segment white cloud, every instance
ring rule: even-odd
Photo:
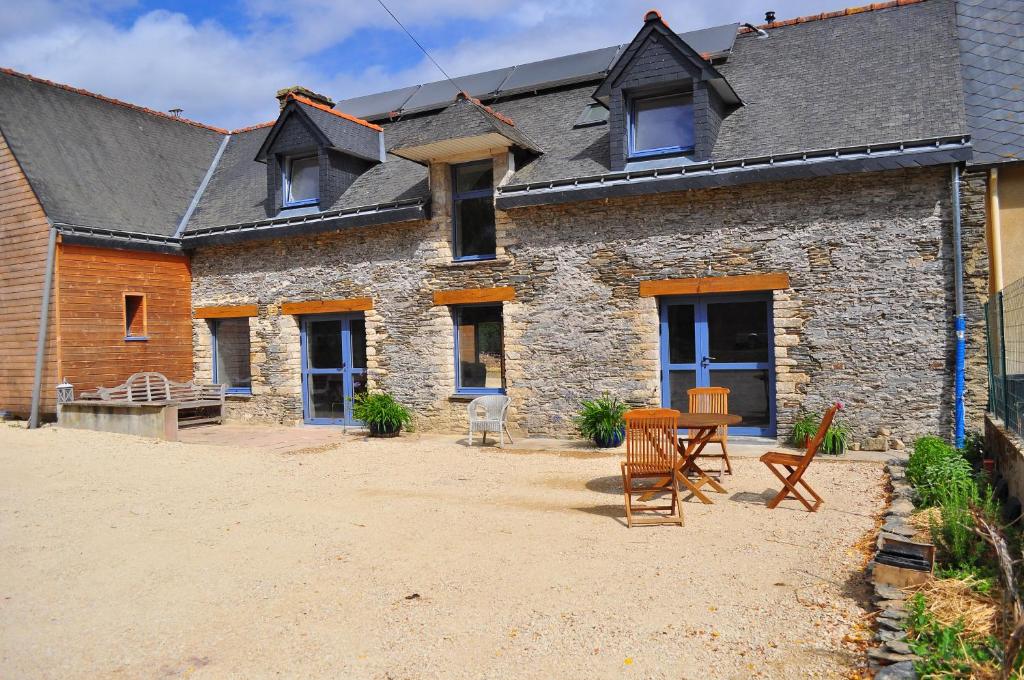
[[[144,13],[126,26],[109,20],[110,11],[124,10],[133,0],[42,0],[32,3],[0,4],[0,64],[160,110],[182,107],[188,117],[224,127],[240,127],[270,119],[276,113],[275,90],[297,82],[342,98],[441,78],[425,57],[413,64],[398,64],[385,53],[378,62],[354,71],[350,55],[359,55],[358,63],[365,64],[365,52],[353,36],[360,30],[385,30],[393,40],[408,41],[375,1],[341,2],[334,0],[247,0],[241,28],[228,29],[213,21],[197,22],[183,14],[161,10]],[[638,29],[651,0],[567,0],[559,3],[548,0],[390,0],[389,6],[421,41],[434,46],[431,52],[453,76],[627,42]],[[659,5],[666,19],[677,32],[737,20],[760,21],[764,5],[753,0],[719,4],[707,0],[680,0]],[[790,0],[774,3],[780,18],[841,7],[843,0]]]

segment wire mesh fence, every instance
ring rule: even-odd
[[[988,335],[989,379],[989,411],[1002,419],[1008,428],[1024,437],[1024,278],[1006,287],[991,298],[985,306]]]

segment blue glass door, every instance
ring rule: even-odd
[[[730,388],[729,411],[743,417],[743,424],[730,428],[730,433],[739,435],[776,436],[774,354],[772,338],[772,311],[770,294],[695,296],[663,299],[661,306],[662,404],[684,412],[688,410],[688,390],[693,387],[718,386]]]
[[[351,414],[351,407],[355,396],[366,391],[366,355],[365,322],[361,314],[343,315],[319,315],[302,318],[301,337],[302,385],[304,421],[311,424],[357,425]]]

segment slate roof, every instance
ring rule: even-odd
[[[62,86],[7,71],[0,71],[0,128],[48,216],[52,221],[162,235],[173,235],[222,141],[223,131]]]
[[[452,104],[435,114],[418,119],[418,125],[410,128],[407,135],[403,138],[401,146],[388,145],[397,155],[406,156],[401,150],[413,149],[442,141],[481,136],[495,133],[505,138],[518,147],[537,153],[542,151],[540,146],[534,142],[517,127],[514,120],[498,113],[490,107],[485,106],[479,101],[460,93]]]
[[[974,148],[972,164],[981,165],[1024,160],[1024,4],[1019,0],[957,0],[957,20],[967,122],[971,132]]]
[[[741,30],[726,61],[715,65],[745,104],[725,117],[711,157],[714,162],[820,150],[967,135],[953,0],[898,1],[845,13],[781,23],[767,29],[767,40]],[[15,153],[23,152],[30,179],[43,185],[47,211],[104,226],[114,225],[172,233],[206,172],[222,138],[216,131],[93,100],[56,90],[6,77],[0,81],[0,129],[13,135]],[[544,151],[519,167],[508,183],[518,185],[606,174],[610,171],[608,125],[573,127],[603,78],[483,102],[515,123],[515,130]],[[188,224],[187,232],[275,218],[267,209],[266,165],[253,160],[271,128],[268,124],[233,133]],[[426,168],[388,152],[386,161],[369,168],[332,206],[319,206],[325,211],[429,198]],[[397,120],[379,119],[387,151],[422,141],[445,114],[434,111],[408,115]],[[67,155],[57,151],[62,145],[74,147]],[[974,4],[1001,0],[968,0]]]

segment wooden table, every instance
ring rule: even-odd
[[[698,465],[697,460],[703,450],[715,433],[718,427],[735,425],[741,422],[742,418],[736,414],[681,413],[677,420],[677,429],[688,429],[690,434],[685,450],[682,444],[683,438],[677,439],[677,447],[680,455],[676,470],[676,475],[682,487],[689,490],[697,499],[706,504],[712,504],[711,500],[701,491],[701,487],[708,485],[717,493],[726,493],[725,489]],[[664,484],[668,482],[668,478],[661,478],[655,484]],[[649,500],[653,493],[640,497],[644,501]]]

